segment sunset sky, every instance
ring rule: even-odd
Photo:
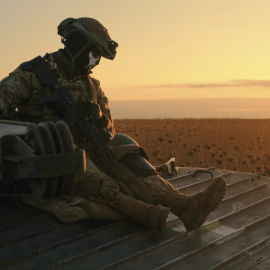
[[[1,57],[0,70],[0,78],[4,77],[21,63],[38,55],[43,55],[47,52],[52,52],[62,47],[57,31],[58,24],[67,17],[91,17],[100,21],[109,31],[112,38],[119,43],[117,55],[114,61],[102,59],[99,66],[95,67],[93,76],[100,80],[103,89],[111,100],[196,98],[249,97],[265,97],[270,98],[270,34],[270,0],[264,0],[190,0],[186,1],[182,0],[83,0],[44,0],[0,0]]]

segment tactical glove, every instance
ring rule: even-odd
[[[95,103],[92,101],[78,101],[76,106],[75,111],[78,117],[87,120],[91,119],[94,121],[102,117],[102,112],[99,105]]]
[[[108,122],[108,121],[107,117],[103,114],[101,109],[99,105],[92,101],[78,101],[76,106],[75,111],[78,117],[87,120],[92,120],[98,127],[102,128],[107,126]]]

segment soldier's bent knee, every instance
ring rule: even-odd
[[[128,167],[136,176],[147,176],[156,175],[158,174],[156,170],[144,157],[139,154],[135,153],[131,153],[133,154],[128,154],[123,157],[125,158],[122,158],[121,163],[122,163]]]

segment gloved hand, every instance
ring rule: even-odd
[[[103,114],[101,109],[99,105],[92,101],[78,101],[75,111],[78,117],[83,119],[86,120],[91,120],[95,123],[97,127],[102,128],[106,128],[108,121],[107,117]]]
[[[92,109],[92,116],[94,120],[98,120],[102,118],[103,114],[101,109],[100,106],[96,103],[92,101],[90,101],[90,104],[92,105],[90,105]]]
[[[78,101],[76,106],[75,111],[78,117],[86,120],[91,119],[94,121],[96,121],[101,118],[102,118],[102,113],[101,109],[99,105],[92,101]]]

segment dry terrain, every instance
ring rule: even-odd
[[[115,124],[116,132],[127,134],[136,140],[147,152],[153,165],[160,165],[167,161],[172,157],[176,157],[176,166],[209,167],[214,166],[222,169],[261,173],[270,175],[270,120],[266,119],[170,119],[158,120],[115,120]]]

